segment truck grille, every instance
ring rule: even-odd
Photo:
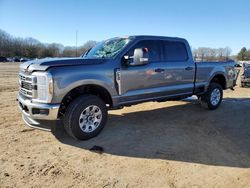
[[[19,78],[20,90],[19,90],[21,94],[29,98],[32,98],[33,94],[32,89],[33,91],[33,84],[32,86],[33,80],[32,76],[27,75],[19,74]]]

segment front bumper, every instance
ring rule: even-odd
[[[24,99],[19,93],[17,97],[17,98],[20,111],[21,111],[23,119],[26,124],[31,127],[49,131],[51,130],[55,123],[58,118],[58,114],[60,106],[60,104],[49,104],[37,103],[33,103],[28,99]]]

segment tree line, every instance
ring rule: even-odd
[[[196,49],[192,49],[194,58],[197,61],[228,61],[232,59],[231,55],[232,51],[230,47],[220,48],[212,48],[204,47],[200,47]]]
[[[33,38],[24,38],[14,37],[4,31],[0,29],[0,56],[9,57],[22,57],[33,58],[56,57],[78,57],[94,46],[97,42],[91,40],[80,46],[78,48],[70,46],[64,46],[61,44],[56,43],[46,44],[39,41]],[[216,48],[201,47],[192,49],[194,58],[197,61],[228,61],[232,59],[235,59],[243,61],[250,61],[250,49],[243,47],[236,57],[231,55],[232,51],[230,47],[220,48]]]
[[[76,47],[68,46],[64,46],[61,44],[56,43],[46,44],[39,41],[33,38],[24,38],[14,37],[9,34],[6,32],[0,29],[0,56],[9,57],[18,57],[35,58],[56,57],[78,57],[84,53],[89,49],[94,46],[97,42],[95,41],[89,41],[82,45],[77,48]]]
[[[193,55],[195,60],[198,61],[227,61],[231,60],[246,61],[250,61],[250,49],[247,50],[246,46],[245,48],[244,46],[236,56],[232,56],[231,53],[232,51],[230,47],[221,48],[217,48],[199,47],[201,48],[193,49]]]

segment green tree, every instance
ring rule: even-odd
[[[250,61],[250,49],[246,51],[245,61],[246,59],[246,61]]]
[[[246,60],[246,55],[247,51],[246,47],[243,47],[240,51],[237,56],[237,60],[243,61]]]

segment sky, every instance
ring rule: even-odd
[[[211,47],[216,48],[229,46],[233,50],[233,54],[237,54],[243,46],[250,48],[250,0],[126,0],[45,0],[0,0],[0,29],[1,29],[16,37],[31,37],[45,43],[59,43],[72,46],[76,45],[76,30],[78,34],[78,45],[81,45],[90,40],[100,41],[117,36],[138,35],[154,35],[178,37],[186,38],[193,48],[202,47]]]

